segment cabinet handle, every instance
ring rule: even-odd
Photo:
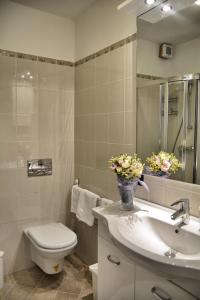
[[[112,259],[111,255],[108,255],[107,257],[108,261],[109,261],[114,264],[119,265],[120,265],[120,261],[115,261],[117,260]]]
[[[164,296],[160,295],[159,292],[159,291],[163,294],[165,293],[166,294],[164,291],[159,288],[155,287],[154,286],[151,290],[151,291],[153,295],[153,297],[154,295],[156,299],[161,300],[171,300],[173,299],[169,296],[168,295]]]

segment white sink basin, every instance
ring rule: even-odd
[[[195,278],[200,275],[200,240],[199,223],[197,219],[192,217],[189,224],[177,230],[176,221],[171,220],[170,216],[174,211],[139,199],[135,199],[136,208],[135,212],[122,212],[117,204],[112,205],[104,208],[95,208],[94,213],[96,217],[106,220],[110,234],[119,247],[136,261],[143,264],[157,272],[161,273],[165,276],[170,275],[177,277],[182,277]]]
[[[118,218],[117,223],[117,227],[119,232],[127,241],[153,253],[160,255],[163,255],[166,251],[170,249],[175,250],[174,252],[178,257],[181,254],[189,256],[195,255],[200,255],[200,237],[198,233],[189,232],[183,229],[177,229],[177,227],[171,224],[147,215],[142,212],[138,212],[131,216],[127,216]]]

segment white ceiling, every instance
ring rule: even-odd
[[[74,18],[75,18],[84,12],[93,2],[98,1],[96,0],[11,0],[11,1],[40,10],[49,13],[54,14],[61,17]]]
[[[154,42],[161,43],[166,42],[174,44],[182,43],[200,37],[200,6],[194,5],[194,0],[170,0],[177,4],[181,4],[182,5],[184,1],[187,5],[182,9],[175,10],[175,13],[170,14],[163,17],[161,12],[158,8],[151,10],[153,11],[148,12],[138,19],[138,36],[143,39],[150,40]]]

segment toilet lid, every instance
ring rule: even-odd
[[[29,235],[40,247],[48,249],[59,249],[67,247],[72,245],[77,241],[77,237],[76,234],[64,225],[60,223],[52,223],[50,224],[42,225],[34,227],[28,228],[27,232]]]

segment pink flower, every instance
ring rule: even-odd
[[[170,168],[171,164],[169,161],[165,160],[164,159],[162,166],[161,167],[161,171],[166,172],[168,172],[169,168]]]

